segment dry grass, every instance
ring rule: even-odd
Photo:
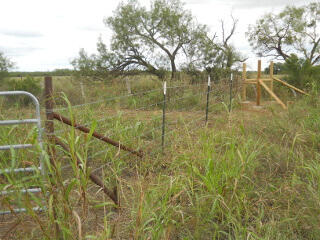
[[[165,154],[161,152],[161,129],[154,129],[161,125],[161,110],[156,108],[134,111],[124,114],[129,109],[126,101],[115,109],[109,105],[101,104],[94,108],[82,108],[74,110],[77,121],[84,123],[116,114],[115,118],[98,123],[95,129],[110,135],[118,133],[112,137],[135,148],[143,148],[146,154],[143,159],[131,156],[115,148],[83,163],[92,170],[102,165],[107,164],[96,173],[110,187],[117,185],[122,208],[116,209],[110,200],[89,181],[87,173],[83,173],[73,164],[74,158],[67,158],[65,154],[59,154],[57,159],[58,171],[63,177],[61,181],[54,174],[52,180],[45,183],[46,187],[55,199],[52,206],[49,197],[43,197],[51,210],[56,209],[57,213],[56,220],[50,211],[37,215],[43,224],[39,224],[36,217],[28,215],[7,216],[1,219],[1,237],[12,239],[54,239],[244,239],[316,239],[319,235],[320,192],[318,186],[320,175],[318,160],[320,156],[319,121],[319,96],[299,100],[287,113],[275,104],[265,102],[262,109],[252,108],[251,104],[235,107],[231,113],[221,103],[220,110],[212,109],[207,125],[204,120],[204,112],[193,109],[176,113],[172,108],[168,119]],[[64,131],[60,135],[82,160],[106,147],[104,143],[91,143],[91,139],[66,127],[61,127]],[[71,164],[70,168],[60,169],[67,164]],[[59,231],[54,230],[57,222]]]

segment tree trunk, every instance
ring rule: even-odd
[[[175,58],[174,57],[170,57],[171,65],[172,74],[171,75],[171,79],[175,78],[176,72],[177,71],[175,63]]]

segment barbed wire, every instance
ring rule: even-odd
[[[111,101],[128,97],[131,97],[139,95],[144,95],[153,92],[157,92],[157,91],[161,92],[163,89],[164,88],[160,88],[156,89],[153,89],[148,91],[142,92],[140,92],[124,95],[111,98],[103,99],[91,102],[80,104],[72,106],[70,107],[72,108],[77,108],[90,105],[99,103],[103,102],[107,102]],[[172,86],[166,87],[169,89],[180,88],[187,87],[191,87],[204,86],[207,84],[203,83],[201,84],[196,84],[176,86]],[[51,110],[53,111],[61,111],[66,110],[70,108],[69,105],[68,107],[59,108],[55,108]]]
[[[161,118],[161,117],[170,115],[174,113],[180,113],[183,111],[189,110],[198,105],[205,103],[207,101],[204,101],[197,104],[190,106],[185,107],[181,109],[174,111],[172,111],[163,115],[159,115],[156,119]],[[134,139],[144,136],[161,128],[162,128],[162,125],[156,128],[153,128],[150,130],[134,137],[134,138],[129,139],[121,144],[123,145],[126,144]],[[113,149],[110,146],[107,150],[103,150],[95,154],[88,157],[87,156],[87,160],[88,160],[103,153],[106,153]],[[134,127],[134,125],[133,125],[128,128],[124,129],[107,136],[109,137],[114,136],[112,135],[118,134],[127,130]],[[90,145],[96,141],[103,139],[101,138],[97,139],[97,138],[92,141],[86,144]],[[193,115],[199,114],[200,111],[193,113],[186,116],[187,117],[189,117]],[[208,109],[209,109],[221,103],[222,102],[218,102],[218,103],[209,106]],[[180,120],[176,120],[176,121],[164,124],[166,125],[164,126],[178,122]],[[162,136],[161,137],[154,139],[152,142],[159,140]],[[62,169],[72,166],[70,165],[66,166],[65,165]],[[152,119],[145,122],[150,122],[156,120]],[[193,122],[197,121],[196,120],[192,120],[189,125]],[[228,95],[228,93],[225,93],[221,95]],[[209,101],[211,101],[216,98],[218,97],[214,97],[214,98]],[[203,116],[202,115],[199,119],[203,118]],[[213,93],[214,90],[209,91]],[[200,129],[201,126],[196,127]],[[127,155],[131,154],[130,151]],[[139,149],[140,148],[136,149],[139,150]]]
[[[172,104],[178,101],[207,94],[207,93],[215,95],[210,97],[209,102],[209,106],[186,115],[183,115],[184,119],[192,119],[192,121],[187,122],[184,126],[190,126],[206,118],[202,111],[213,108],[223,102],[228,101],[228,99],[221,99],[231,95],[233,99],[239,91],[236,84],[234,89],[228,89],[229,85],[225,83],[223,84],[213,85],[217,87],[212,87],[209,92],[205,91],[190,95],[174,98],[170,98],[165,101],[161,101],[138,108],[127,110],[129,111],[119,111],[115,114],[97,120],[96,123],[100,123],[106,120],[136,112],[164,104],[165,103]],[[161,124],[133,137],[127,139],[123,142],[120,142],[121,145],[129,144],[131,142],[138,142],[138,147],[133,151],[138,151],[143,146],[147,148],[153,145],[157,146],[155,143],[159,141],[163,136],[161,135],[151,140],[147,140],[137,141],[136,139],[140,140],[151,133],[159,131],[163,127],[168,128],[179,122],[180,118],[173,120],[168,119],[164,126]],[[204,101],[200,101],[195,104],[186,106],[178,109],[167,109],[167,113],[163,114],[159,113],[159,115],[150,119],[139,121],[146,126],[150,123],[177,113],[182,113],[195,108],[207,102],[205,99]],[[163,88],[159,88],[148,91],[125,95],[93,102],[71,106],[71,109],[103,102],[113,101],[113,100],[137,96],[143,94],[159,91],[159,94],[162,94]],[[87,160],[92,159],[102,154],[108,154],[111,150],[116,150],[120,146],[107,146],[109,147],[86,157]],[[112,138],[115,135],[121,135],[125,132],[129,131],[135,127],[135,123],[122,129],[105,135]],[[167,87],[167,89],[176,89],[181,88],[205,86],[207,84],[192,84],[194,85],[172,86]],[[110,161],[92,170],[92,172],[96,172],[113,163]],[[159,147],[145,152],[149,155],[157,152],[164,147],[158,144]],[[127,152],[113,159],[114,160],[120,160],[132,154],[131,152]],[[89,142],[83,143],[78,147],[83,147],[86,143],[88,147],[97,141],[102,139],[96,138]],[[168,138],[174,134],[174,131],[167,131],[164,136]],[[199,124],[190,130],[194,131],[206,125]],[[62,111],[70,108],[69,106],[64,108],[58,108],[52,110],[54,111]],[[58,134],[67,131],[63,129],[54,132],[54,134]],[[92,124],[92,121],[79,125],[82,126],[87,126]],[[66,169],[72,166],[71,164],[64,166],[60,169]],[[98,127],[103,128],[111,123],[106,123]],[[212,104],[212,101],[216,101],[218,99],[219,101]],[[195,118],[192,116],[200,116]]]
[[[92,170],[91,172],[96,172],[105,167],[111,164],[112,163],[111,161],[105,164],[104,164],[97,168]],[[159,150],[162,150],[162,146],[159,146],[159,147],[153,150],[148,152],[149,155],[155,153],[155,152],[159,152]],[[204,118],[202,116],[196,119],[195,119],[188,124],[185,124],[188,126],[192,124],[190,123],[194,123],[199,121]],[[121,160],[121,159],[126,157],[130,155],[132,153],[127,153],[121,157],[117,158],[117,160]],[[193,129],[193,131],[200,128],[200,127],[204,127],[200,125],[199,125]],[[153,140],[152,142],[154,142],[161,139],[162,137],[161,135],[160,137]],[[172,134],[175,134],[172,132],[168,132],[170,133],[166,134],[167,137]],[[194,114],[195,113],[187,115],[189,116],[196,115]],[[179,121],[180,120],[177,120],[173,122],[175,123]],[[141,148],[138,148],[134,150],[137,151]],[[149,145],[151,144],[150,142]],[[93,185],[92,187],[94,187]]]
[[[164,115],[162,114],[156,117],[145,121],[141,121],[141,123],[149,123],[158,119],[162,118],[163,116],[167,116],[172,114],[176,112],[180,112],[189,110],[193,108],[202,104],[206,103],[206,101],[204,101],[193,105],[184,107],[185,108],[180,109],[177,111],[174,110],[170,112],[165,113]],[[123,132],[133,128],[136,126],[134,125],[130,125],[132,126],[127,127],[124,129],[118,131],[111,134],[108,134],[108,136],[105,135],[104,137],[109,137],[109,138],[115,135]],[[103,139],[101,138],[95,138],[95,139],[88,143],[89,144],[90,144],[97,141]],[[104,125],[99,128],[102,128],[106,126],[107,125]],[[211,101],[216,98],[215,96]]]
[[[75,105],[76,106],[71,106],[71,108],[77,108],[90,105],[99,103],[104,102],[112,101],[118,99],[129,97],[135,96],[143,94],[146,94],[152,92],[160,91],[163,89],[161,88],[157,89],[155,89],[144,92],[140,92],[126,95],[119,96],[111,98],[99,100],[97,101],[87,103]],[[70,109],[70,107],[65,107],[63,108],[57,108],[51,110],[53,111],[60,111]]]
[[[167,86],[167,89],[181,88],[190,87],[205,86],[208,84],[206,83],[199,83],[201,84],[196,84],[186,85],[172,86]]]
[[[164,103],[161,101],[159,102],[138,108],[123,112],[115,114],[114,115],[99,119],[97,122],[98,123],[102,121],[116,117],[120,115],[124,115],[135,112],[147,109]],[[179,100],[192,97],[206,94],[208,92],[204,92],[202,93],[197,94],[181,97],[182,98],[170,99],[166,100],[168,103]],[[92,124],[91,120],[90,122],[87,122],[80,125],[82,126],[88,126]],[[56,134],[66,131],[64,130],[58,130],[60,131],[55,131],[54,134]],[[211,93],[218,90],[215,88],[209,91],[211,92],[208,93]],[[220,91],[227,87],[228,86],[224,86],[224,87],[219,89]],[[77,105],[80,106],[84,106],[82,105]],[[63,109],[68,109],[66,108],[65,108]],[[158,88],[157,91],[159,90]]]
[[[145,136],[150,133],[157,130],[162,128],[163,126],[161,125],[148,131],[143,133],[143,134],[138,135],[132,138],[127,140],[127,141],[120,143],[123,145],[125,145],[131,141],[137,138],[140,138],[141,136]],[[88,159],[90,159],[103,153],[107,153],[108,152],[112,149],[115,148],[119,148],[119,146],[112,146],[108,148],[88,157]],[[185,116],[185,117],[189,117],[194,115],[198,115],[199,113],[200,112],[196,112],[191,114]],[[171,124],[176,123],[180,120],[178,119],[176,120],[170,123]],[[159,138],[152,140],[154,141],[159,140],[162,136],[159,137]],[[169,123],[165,123],[165,126],[168,126],[169,124]],[[203,114],[201,117],[202,118],[204,118]],[[216,105],[214,105],[209,106],[212,107]],[[131,152],[127,153],[130,154],[131,154]],[[221,103],[217,103],[215,104],[219,104]],[[139,149],[140,148],[136,149],[139,150]]]

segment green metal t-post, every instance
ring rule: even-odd
[[[164,81],[163,88],[163,110],[162,127],[162,150],[164,154],[165,138],[165,122],[166,106],[166,89],[167,91],[166,81]]]
[[[206,113],[206,124],[208,120],[208,116],[209,102],[210,93],[211,81],[210,76],[208,76],[208,83],[207,94],[207,98]]]
[[[230,97],[229,108],[229,112],[231,112],[232,104],[232,98],[233,84],[233,73],[231,73],[230,80]]]

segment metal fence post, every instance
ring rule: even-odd
[[[233,73],[231,73],[230,80],[230,93],[229,108],[229,113],[231,111],[232,105],[232,97],[233,83]]]
[[[259,106],[260,106],[261,100],[261,86],[260,82],[261,76],[261,60],[258,60],[258,69],[257,84],[257,96],[256,105]]]
[[[242,79],[242,101],[245,102],[246,102],[246,80],[247,76],[246,71],[246,63],[243,63]]]
[[[211,81],[210,76],[208,76],[208,84],[207,93],[207,97],[206,112],[206,124],[208,120],[209,101],[210,93]]]
[[[163,88],[163,109],[162,126],[162,150],[164,153],[165,139],[165,120],[166,104],[166,92],[167,88],[166,84],[167,85],[166,81],[164,81]]]

